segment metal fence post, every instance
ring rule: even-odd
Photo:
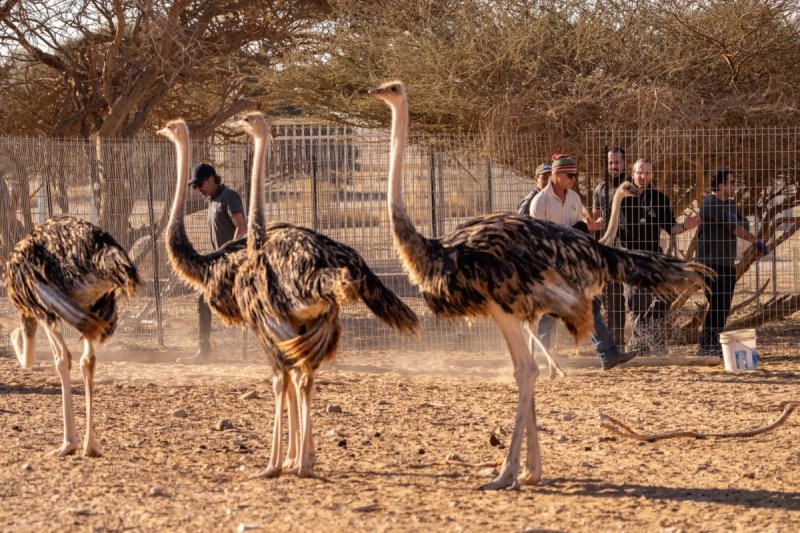
[[[487,158],[486,167],[486,200],[485,211],[489,213],[493,212],[493,194],[492,171],[491,160]]]
[[[311,153],[311,171],[312,215],[312,227],[314,230],[318,230],[318,187],[317,178],[318,171],[317,164],[318,166],[316,150],[317,146],[314,138],[309,140],[309,145]]]
[[[433,237],[438,236],[437,226],[436,205],[436,188],[435,184],[436,174],[436,162],[434,150],[431,145],[429,148],[429,186],[430,206],[431,234]]]
[[[153,272],[154,294],[156,306],[157,328],[157,337],[159,347],[164,347],[162,312],[160,294],[160,281],[157,239],[153,206],[154,199],[152,171],[151,164],[146,164],[146,172],[148,188],[148,215],[150,227],[150,231],[152,251],[152,266]]]

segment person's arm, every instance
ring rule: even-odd
[[[230,215],[232,223],[233,223],[236,229],[233,238],[234,240],[246,234],[247,232],[247,228],[245,218],[243,212],[238,212]]]
[[[591,210],[591,217],[595,222],[599,222],[602,217],[602,212],[601,208],[602,204],[602,188],[604,184],[601,184],[596,187],[593,194],[593,204]]]
[[[703,223],[702,219],[698,216],[693,215],[691,216],[685,216],[683,223],[676,223],[671,226],[670,233],[673,235],[677,235],[689,230],[693,229],[697,227]]]

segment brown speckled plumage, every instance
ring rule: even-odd
[[[54,453],[61,456],[73,453],[77,450],[77,439],[71,401],[70,372],[72,356],[60,332],[60,324],[62,320],[80,332],[84,345],[81,366],[85,387],[86,405],[86,431],[83,454],[90,456],[100,455],[94,440],[92,425],[92,402],[95,362],[94,343],[103,341],[114,332],[117,322],[117,299],[121,293],[131,297],[140,282],[137,270],[125,251],[107,232],[88,222],[67,216],[56,216],[38,225],[14,247],[6,266],[6,282],[9,298],[18,310],[22,326],[12,332],[11,340],[18,359],[26,367],[33,365],[35,334],[38,324],[44,328],[54,353],[55,365],[61,378],[64,413],[64,443]]]
[[[315,372],[321,363],[334,356],[341,333],[339,307],[361,299],[382,322],[399,331],[414,333],[419,329],[419,318],[381,282],[355,250],[309,229],[286,223],[264,223],[265,201],[264,190],[268,129],[262,114],[250,114],[237,125],[254,137],[255,144],[247,238],[232,242],[217,253],[198,255],[187,238],[183,225],[183,204],[188,173],[188,129],[182,120],[172,121],[160,132],[175,142],[178,158],[178,185],[167,234],[167,245],[170,264],[179,275],[203,292],[212,310],[228,323],[245,325],[254,331],[273,369],[273,384],[276,400],[272,455],[265,476],[275,476],[288,469],[304,476],[313,475],[314,451],[311,436],[310,407]],[[286,465],[279,466],[283,406],[286,402],[289,415],[289,449]]]
[[[603,246],[579,231],[520,215],[494,214],[477,217],[440,238],[426,238],[416,230],[405,209],[402,182],[408,123],[408,106],[404,84],[395,80],[370,91],[389,105],[392,111],[392,124],[388,203],[395,246],[413,283],[417,285],[430,309],[438,316],[450,318],[486,316],[494,320],[507,342],[514,366],[519,393],[514,430],[505,461],[496,479],[482,488],[489,489],[518,488],[520,481],[534,485],[541,479],[542,471],[534,402],[534,387],[539,371],[521,333],[520,320],[530,320],[535,324],[544,312],[560,317],[576,338],[581,339],[593,329],[592,301],[607,280],[617,280],[663,292],[679,291],[701,284],[702,266],[661,255],[619,250]],[[519,474],[522,434],[527,435],[528,451],[523,476]]]

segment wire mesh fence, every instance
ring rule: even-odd
[[[132,301],[122,303],[119,329],[108,347],[119,350],[191,350],[196,344],[196,294],[176,278],[168,266],[162,238],[176,182],[174,151],[168,142],[139,140],[93,142],[36,139],[0,138],[0,253],[4,256],[34,225],[55,214],[64,213],[88,220],[108,230],[129,250],[146,284]],[[750,243],[738,238],[734,313],[729,324],[741,328],[788,316],[797,308],[798,285],[795,206],[799,204],[797,128],[743,129],[721,130],[590,131],[571,144],[581,172],[576,188],[591,215],[595,187],[614,177],[605,172],[608,148],[618,146],[626,149],[625,174],[636,160],[645,156],[653,162],[653,186],[669,199],[677,225],[698,211],[710,187],[710,171],[720,168],[732,168],[738,180],[737,204],[749,221],[750,231],[770,245],[771,254],[757,259]],[[310,227],[357,249],[376,273],[423,318],[424,334],[420,340],[401,337],[379,324],[362,304],[344,309],[342,349],[411,350],[443,349],[461,351],[502,349],[501,339],[492,324],[440,321],[431,315],[405,275],[392,245],[387,213],[388,132],[324,124],[285,123],[273,125],[274,139],[268,165],[267,217]],[[532,186],[533,169],[566,142],[545,137],[440,135],[436,137],[410,137],[405,164],[405,199],[410,216],[420,232],[428,236],[443,235],[468,219],[492,211],[513,211]],[[238,191],[247,204],[252,154],[248,143],[209,141],[192,144],[192,163],[206,161],[214,165],[226,185]],[[694,345],[680,350],[695,350],[705,300],[700,292],[688,299],[668,303],[670,310],[659,324],[669,347]],[[186,233],[201,253],[211,251],[206,205],[200,194],[190,193],[187,205]],[[218,354],[235,359],[257,352],[254,340],[244,331],[225,329],[215,321],[212,341]],[[657,243],[663,251],[683,257],[694,257],[697,228],[674,235],[661,230]],[[3,344],[18,321],[10,303],[0,315]],[[629,341],[632,333],[629,319],[621,339]]]

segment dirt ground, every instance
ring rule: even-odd
[[[752,438],[698,440],[683,438],[647,443],[616,436],[599,426],[597,411],[603,411],[646,433],[688,429],[704,432],[739,431],[768,424],[781,414],[780,402],[800,399],[800,357],[791,354],[761,356],[759,371],[731,374],[719,366],[624,366],[605,373],[596,368],[569,368],[566,380],[539,379],[536,402],[545,469],[542,484],[517,491],[481,492],[475,488],[491,479],[494,469],[481,463],[500,464],[510,439],[517,394],[507,352],[471,354],[449,353],[347,352],[319,373],[313,420],[317,446],[317,469],[328,481],[284,476],[277,479],[248,479],[266,465],[271,444],[272,396],[265,365],[237,363],[192,366],[171,363],[174,353],[110,361],[99,352],[95,426],[103,456],[94,460],[77,455],[58,460],[45,455],[62,441],[60,384],[48,356],[42,354],[33,370],[22,370],[12,358],[0,358],[0,530],[9,531],[79,530],[84,531],[321,531],[429,531],[719,531],[800,531],[800,412],[772,431]],[[83,388],[78,367],[72,367],[79,436],[84,430]],[[443,464],[450,452],[477,466]],[[216,430],[220,419],[230,419],[234,429]]]

